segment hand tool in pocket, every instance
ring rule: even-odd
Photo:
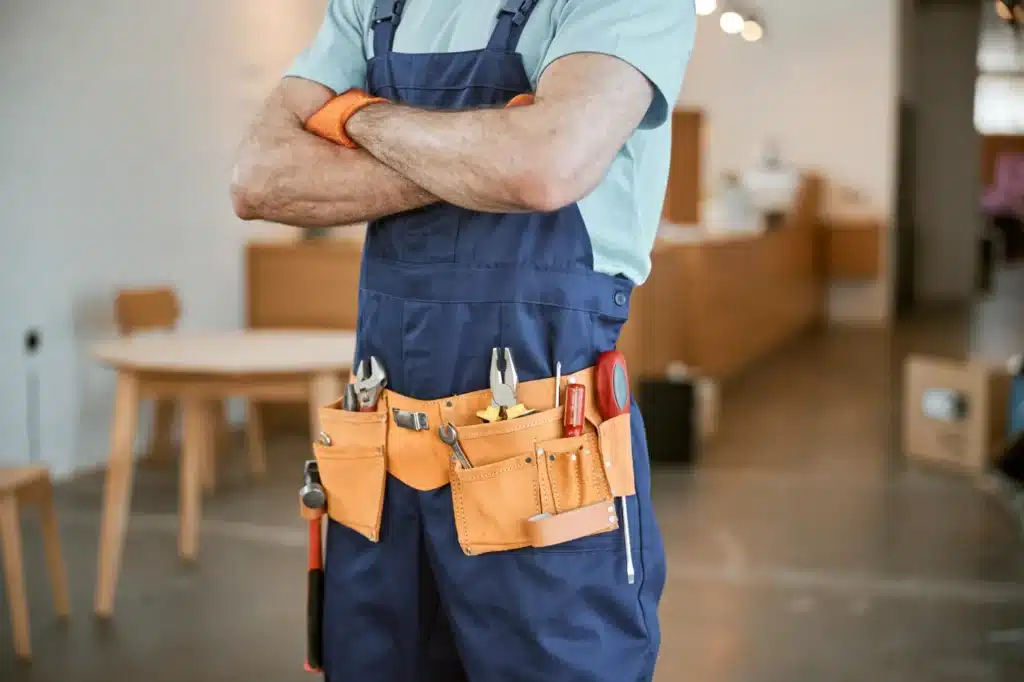
[[[368,363],[360,361],[357,367],[355,384],[359,405],[359,412],[375,412],[377,403],[387,384],[387,377],[383,366],[376,356],[370,356]]]
[[[514,419],[533,412],[517,401],[516,392],[518,384],[518,378],[510,349],[504,347],[505,370],[503,374],[499,367],[499,357],[498,348],[492,348],[492,354],[490,372],[490,388],[492,396],[492,403],[487,409],[477,412],[477,416],[486,422],[492,422],[507,419]]]
[[[563,417],[563,437],[568,438],[582,436],[584,432],[585,418],[586,390],[584,386],[576,383],[570,378],[566,391],[565,411]]]
[[[322,669],[324,575],[323,564],[321,516],[308,521],[307,600],[307,650],[305,666],[306,671],[320,673]],[[306,462],[304,470],[304,485],[300,492],[302,503],[308,508],[316,510],[326,509],[326,499],[315,460]]]
[[[359,407],[357,391],[355,385],[347,383],[342,402],[342,410],[347,411],[359,411]]]
[[[310,460],[305,463],[304,474],[304,484],[300,491],[300,498],[303,505],[312,510],[322,510],[326,508],[326,493],[322,486],[319,474],[317,462],[314,460]]]
[[[597,403],[602,419],[608,420],[626,413],[630,408],[629,380],[624,356],[616,351],[608,351],[599,356],[595,369],[595,381],[597,388]],[[627,499],[624,495],[621,499],[623,519],[623,528],[627,561],[627,577],[629,584],[635,583],[635,572],[632,553]]]
[[[439,435],[442,441],[451,447],[453,454],[453,459],[458,462],[461,467],[467,469],[472,468],[472,464],[466,455],[459,440],[457,430],[451,422],[439,427]]]
[[[554,407],[556,408],[560,406],[561,382],[561,363],[557,361],[556,365],[555,386]]]
[[[598,409],[604,419],[609,419],[624,413],[628,411],[631,399],[629,381],[625,358],[622,353],[615,351],[608,351],[600,355],[595,367],[595,380],[597,395]]]

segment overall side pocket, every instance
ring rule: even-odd
[[[387,422],[385,401],[381,400],[376,413],[366,413],[343,411],[336,402],[319,410],[323,430],[312,446],[318,466],[322,484],[327,494],[327,512],[329,517],[340,524],[352,529],[374,542],[379,541],[387,472],[386,454]]]

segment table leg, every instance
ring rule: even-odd
[[[111,449],[106,476],[100,534],[97,587],[95,597],[94,609],[97,614],[104,617],[112,616],[116,588],[121,562],[125,533],[130,506],[134,463],[133,452],[138,410],[138,380],[132,373],[123,371],[118,373],[112,422]]]
[[[331,373],[316,374],[311,378],[309,407],[310,411],[311,438],[315,438],[322,429],[319,416],[319,409],[338,399],[342,391],[342,383],[337,374]]]
[[[66,569],[62,554],[60,530],[53,498],[53,488],[51,483],[48,479],[39,484],[40,495],[39,504],[41,523],[43,532],[44,550],[51,583],[52,595],[55,611],[60,618],[69,618],[70,610]]]
[[[13,642],[16,655],[23,659],[30,659],[31,653],[30,626],[24,572],[18,503],[14,495],[0,496],[0,542],[2,549],[3,571],[13,633]]]
[[[211,464],[214,412],[211,403],[198,397],[189,396],[183,402],[183,438],[181,462],[179,510],[179,555],[186,560],[194,560],[198,553],[204,467]]]
[[[246,430],[246,444],[252,473],[256,475],[263,475],[266,471],[266,458],[261,405],[251,399],[247,401]]]

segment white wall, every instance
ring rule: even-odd
[[[696,45],[683,88],[680,105],[705,109],[709,128],[706,143],[705,181],[712,184],[725,169],[739,169],[757,162],[765,140],[776,140],[786,161],[796,166],[820,170],[828,180],[833,192],[826,209],[832,212],[846,211],[835,196],[841,188],[851,188],[864,197],[864,205],[856,210],[890,218],[895,204],[893,198],[898,85],[900,3],[887,0],[795,2],[791,0],[764,0],[758,4],[765,20],[765,38],[753,44],[723,33],[718,26],[718,14],[700,19]],[[889,283],[887,279],[876,284],[835,286],[830,297],[830,313],[835,320],[884,320],[889,314]]]
[[[982,11],[992,12],[991,4],[966,3],[925,5],[918,8],[915,20],[914,99],[917,106],[918,128],[915,202],[917,209],[917,228],[915,256],[915,294],[918,301],[964,301],[970,299],[974,288],[981,221],[979,209],[980,185],[979,165],[980,141],[974,127],[974,102],[980,17]]]
[[[89,341],[113,334],[111,306],[114,292],[120,286],[167,281],[177,287],[184,302],[183,328],[232,328],[242,323],[242,245],[257,232],[280,232],[283,228],[246,225],[234,218],[227,193],[233,150],[251,113],[297,51],[311,38],[321,20],[325,0],[181,0],[156,3],[101,0],[79,4],[50,0],[15,0],[5,3],[0,24],[0,122],[0,199],[5,223],[0,234],[0,429],[4,435],[0,463],[25,462],[25,362],[22,351],[23,329],[37,324],[43,331],[43,348],[37,360],[42,395],[42,456],[58,475],[95,464],[105,458],[113,381],[109,372],[95,367],[86,354]]]

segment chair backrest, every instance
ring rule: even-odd
[[[118,292],[115,302],[115,317],[120,333],[124,335],[147,331],[170,330],[175,327],[180,316],[180,306],[178,297],[174,290],[168,287],[124,289]]]

